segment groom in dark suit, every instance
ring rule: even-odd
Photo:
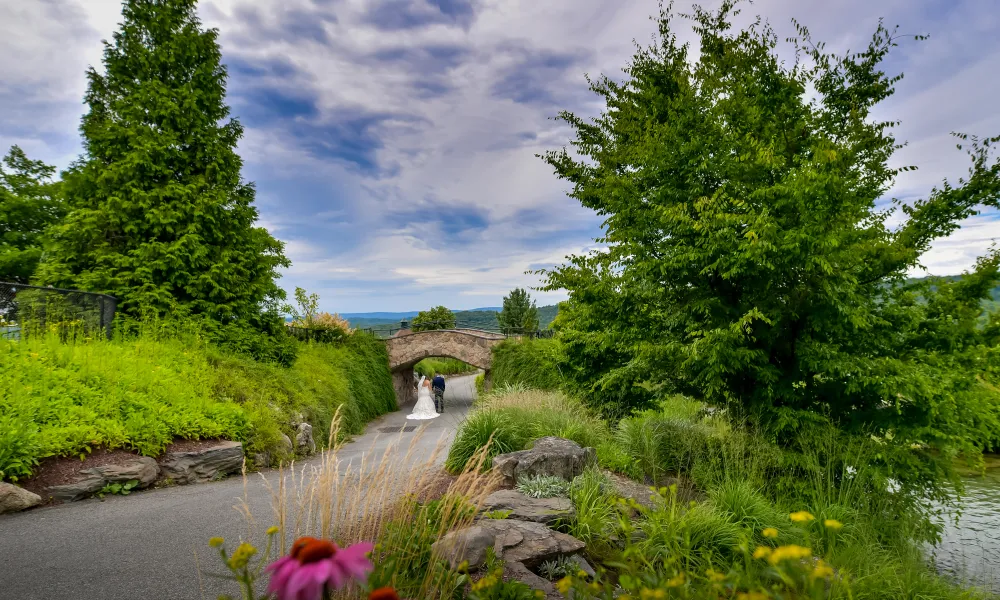
[[[445,379],[440,374],[436,374],[432,381],[432,387],[435,405],[438,413],[444,413],[444,401],[443,397],[445,389]]]

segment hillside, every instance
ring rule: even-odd
[[[340,315],[350,322],[352,327],[361,328],[371,328],[377,330],[388,330],[398,328],[402,319],[411,319],[417,314],[416,310],[411,312],[389,313],[346,313]],[[481,309],[453,311],[459,327],[492,330],[499,329],[496,313],[500,308],[481,308]],[[554,319],[558,311],[557,305],[539,307],[539,326],[543,329],[547,328]]]

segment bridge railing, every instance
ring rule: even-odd
[[[416,333],[425,331],[444,330],[460,330],[473,331],[513,338],[527,337],[532,338],[550,338],[555,333],[549,329],[533,329],[500,327],[488,324],[484,324],[480,321],[459,321],[429,322],[423,322],[414,324],[404,321],[397,325],[393,324],[363,328],[364,331],[381,338],[388,338],[395,337],[400,331]]]

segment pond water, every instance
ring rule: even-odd
[[[966,477],[965,482],[965,495],[961,503],[957,521],[954,513],[947,515],[941,543],[929,552],[939,570],[950,575],[963,584],[974,585],[993,593],[1000,594],[1000,461],[996,461],[983,476]]]

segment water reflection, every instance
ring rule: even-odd
[[[1000,467],[989,468],[984,476],[965,478],[966,494],[961,505],[961,512],[956,522],[953,513],[947,517],[941,543],[930,551],[940,571],[950,574],[958,581],[964,584],[977,586],[994,593],[1000,592]]]

